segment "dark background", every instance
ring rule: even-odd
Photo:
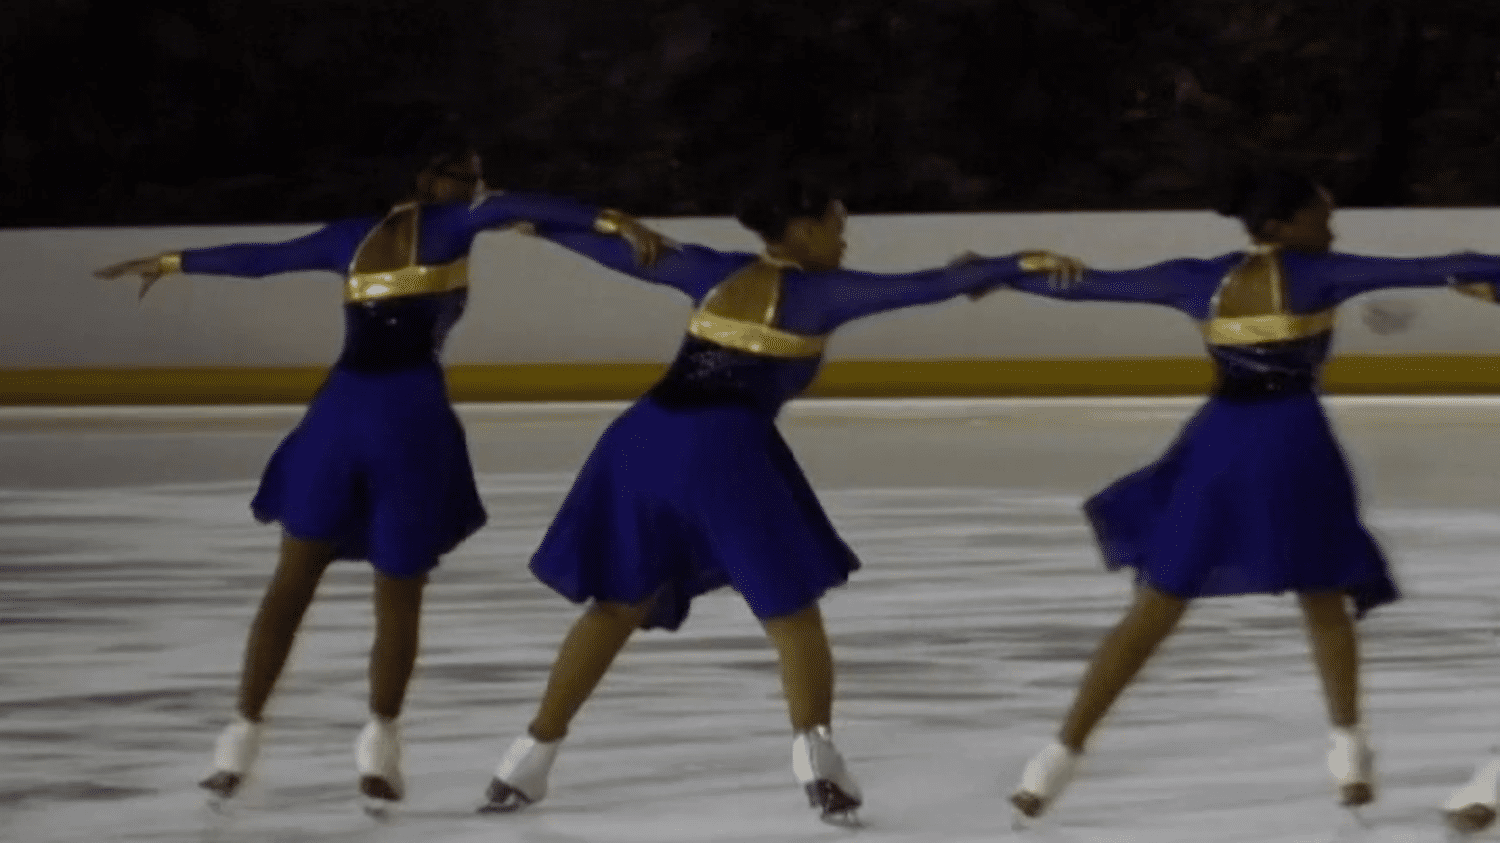
[[[391,128],[433,107],[462,111],[477,130],[492,186],[566,194],[650,216],[726,214],[748,177],[785,161],[819,161],[839,180],[855,212],[1204,208],[1226,161],[1247,154],[1270,156],[1323,178],[1346,206],[1500,205],[1500,4],[1491,0],[1015,0],[719,0],[713,3],[676,0],[197,0],[7,0],[0,16],[0,226],[42,226],[313,221],[375,210],[397,199],[404,175],[389,153]]]

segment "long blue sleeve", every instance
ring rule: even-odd
[[[1363,293],[1382,289],[1406,287],[1436,287],[1458,282],[1477,282],[1494,283],[1500,280],[1500,256],[1471,253],[1461,253],[1439,257],[1405,258],[1377,257],[1335,253],[1314,254],[1283,251],[1282,260],[1295,285],[1309,288],[1314,299],[1310,304],[1311,308],[1331,307]]]
[[[735,270],[756,258],[748,253],[726,253],[693,244],[673,244],[659,255],[658,260],[650,267],[638,266],[631,246],[618,235],[606,235],[590,232],[569,232],[547,229],[538,232],[546,239],[618,272],[646,281],[675,288],[697,302]]]
[[[900,274],[882,274],[842,269],[820,272],[788,271],[784,287],[781,322],[786,328],[825,334],[850,321],[877,313],[947,300],[964,293],[976,292],[1014,281],[1026,274],[1019,268],[1016,256],[1005,256],[940,268]]]
[[[1213,260],[1178,259],[1135,269],[1113,271],[1088,269],[1077,284],[1065,289],[1054,289],[1045,275],[1025,275],[1012,282],[1012,288],[1036,295],[1063,300],[1154,304],[1182,309],[1187,300],[1207,282],[1213,282],[1222,277],[1231,264],[1223,258]]]
[[[499,192],[490,195],[470,209],[468,223],[473,233],[524,221],[533,223],[539,227],[554,228],[559,230],[590,231],[601,209],[568,198],[539,194]]]
[[[372,217],[335,222],[303,237],[278,243],[238,244],[199,249],[183,250],[182,255],[182,270],[187,273],[251,277],[262,277],[286,272],[319,270],[343,274],[357,245],[377,219]]]

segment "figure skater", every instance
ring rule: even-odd
[[[793,775],[825,822],[853,825],[863,796],[830,738],[834,667],[818,603],[827,590],[844,583],[860,562],[837,534],[774,423],[781,406],[807,388],[819,369],[829,335],[846,322],[868,315],[974,293],[1034,271],[1072,277],[1082,270],[1074,261],[1041,251],[918,273],[883,275],[841,269],[846,211],[841,201],[815,179],[790,174],[751,192],[738,208],[738,220],[766,243],[761,255],[671,244],[651,268],[639,267],[617,241],[596,234],[540,233],[613,269],[674,288],[696,303],[680,350],[662,379],[607,428],[585,463],[531,563],[536,577],[576,604],[592,600],[563,641],[534,719],[500,759],[480,812],[511,812],[541,800],[547,792],[548,775],[569,725],[635,629],[679,629],[695,596],[729,584],[743,596],[777,651],[791,726]]]
[[[1410,259],[1330,253],[1333,201],[1326,190],[1303,176],[1266,168],[1246,173],[1220,212],[1241,219],[1253,243],[1250,249],[1207,260],[1180,259],[1132,271],[1087,271],[1077,285],[1063,287],[1021,277],[1014,288],[1060,299],[1149,303],[1176,308],[1198,321],[1218,375],[1212,395],[1160,459],[1103,489],[1084,504],[1107,568],[1134,567],[1137,585],[1134,602],[1094,655],[1056,740],[1029,761],[1011,802],[1027,818],[1043,814],[1065,789],[1095,726],[1196,597],[1296,591],[1333,728],[1328,763],[1344,805],[1352,808],[1373,800],[1373,754],[1360,716],[1357,639],[1353,620],[1398,597],[1386,560],[1361,520],[1353,479],[1318,397],[1318,376],[1329,352],[1336,306],[1369,290],[1500,280],[1500,257],[1472,254]]]
[[[368,560],[374,568],[375,636],[369,664],[371,718],[354,743],[360,790],[373,807],[403,798],[398,720],[417,652],[421,599],[428,574],[440,560],[486,522],[460,422],[449,401],[439,356],[449,331],[464,311],[468,284],[467,258],[476,234],[489,229],[532,223],[585,232],[609,219],[609,230],[629,238],[639,229],[633,222],[562,198],[484,191],[481,160],[467,136],[452,124],[437,124],[417,144],[415,190],[384,215],[339,220],[294,241],[187,250],[123,262],[97,272],[98,277],[140,276],[141,295],[170,272],[257,277],[292,271],[324,270],[343,277],[345,336],[343,351],[301,421],[273,453],[251,505],[256,519],[283,525],[279,562],[248,634],[236,716],[216,740],[212,773],[200,783],[218,801],[234,796],[257,757],[262,740],[263,710],[326,566],[335,559]]]

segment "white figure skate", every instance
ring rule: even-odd
[[[235,719],[221,732],[216,741],[213,762],[214,771],[206,778],[200,782],[199,786],[209,791],[211,804],[217,806],[234,796],[259,755],[264,724],[252,722],[237,714]]]
[[[1330,734],[1332,746],[1327,757],[1328,767],[1340,791],[1341,804],[1351,810],[1374,801],[1374,752],[1369,746],[1367,734],[1362,726],[1357,725],[1352,727],[1335,727]]]
[[[1478,768],[1468,783],[1454,792],[1444,805],[1445,819],[1450,829],[1465,834],[1472,834],[1490,827],[1495,821],[1500,800],[1500,758],[1495,758]]]
[[[808,730],[795,733],[792,748],[792,762],[794,777],[804,788],[810,806],[820,810],[820,819],[830,824],[851,827],[860,826],[856,811],[862,804],[862,794],[852,775],[847,770],[842,757],[831,741],[831,730],[824,724]]]
[[[525,733],[512,743],[497,766],[486,793],[487,802],[476,810],[480,813],[509,813],[518,811],[543,799],[548,791],[548,778],[562,739],[543,743]]]
[[[1014,824],[1018,827],[1022,825],[1022,818],[1037,818],[1052,806],[1075,776],[1080,755],[1070,750],[1058,741],[1054,741],[1032,757],[1024,769],[1021,782],[1010,800],[1018,814]]]
[[[399,725],[393,720],[375,716],[362,730],[355,743],[356,766],[359,776],[359,790],[366,799],[366,811],[374,816],[383,813],[389,804],[401,800],[404,795],[404,783],[401,771],[402,744]]]

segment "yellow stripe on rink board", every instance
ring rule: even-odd
[[[1211,367],[1204,358],[1177,358],[1052,359],[907,361],[838,361],[827,364],[808,393],[809,397],[889,398],[912,397],[1143,396],[1200,395],[1211,387]],[[252,404],[299,403],[309,400],[327,373],[326,367],[306,368],[64,368],[0,370],[0,405]],[[461,365],[448,367],[450,393],[456,401],[561,401],[634,399],[664,372],[664,364],[648,363]],[[1338,358],[1326,369],[1325,391],[1337,394],[1500,394],[1500,356],[1427,355],[1419,356],[1350,356]]]

